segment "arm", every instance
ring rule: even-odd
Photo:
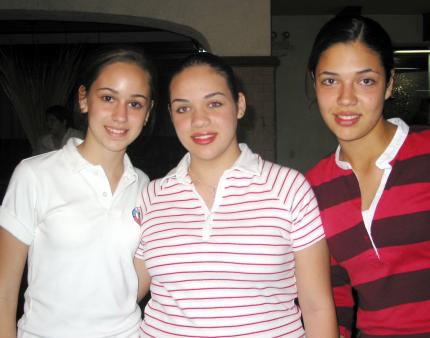
[[[147,270],[143,259],[135,258],[134,259],[134,263],[135,267],[138,277],[138,294],[137,301],[139,302],[142,300],[149,290],[150,282],[151,282],[151,278]]]
[[[16,331],[16,317],[19,289],[22,276],[27,256],[28,246],[23,243],[10,234],[9,232],[0,227],[0,315],[0,338],[15,338],[17,334]]]
[[[334,299],[335,301],[337,317],[339,322],[340,333],[342,338],[350,338],[352,329],[354,322],[354,309],[355,303],[352,292],[352,289],[348,272],[341,266],[337,262],[332,256],[331,259],[331,275]]]
[[[331,338],[339,337],[330,281],[330,270],[328,250],[325,239],[323,239],[310,246],[302,250],[295,252],[296,274],[299,302],[303,316],[305,329],[307,338],[316,338],[320,337]]]

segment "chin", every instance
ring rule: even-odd
[[[195,153],[191,153],[194,158],[197,159],[204,161],[214,161],[218,159],[219,158],[219,154],[208,153],[198,152],[193,152]]]
[[[111,142],[105,145],[106,149],[107,149],[112,152],[120,152],[125,151],[130,143],[126,142],[120,142],[122,143],[116,142]]]
[[[336,135],[337,140],[340,142],[351,142],[359,140],[363,138],[363,135],[355,135],[347,134],[349,135],[339,134],[341,135]]]

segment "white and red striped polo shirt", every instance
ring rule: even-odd
[[[241,155],[233,166],[220,179],[212,209],[208,209],[192,184],[188,172],[190,157],[188,153],[166,177],[154,181],[142,192],[141,205],[143,211],[141,243],[135,257],[144,259],[151,277],[151,299],[146,307],[144,321],[141,328],[143,337],[303,337],[304,333],[300,319],[301,313],[294,301],[297,296],[295,276],[294,251],[301,250],[324,237],[316,200],[312,191],[304,176],[294,170],[263,160],[245,145],[241,144]]]

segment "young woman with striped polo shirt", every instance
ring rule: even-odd
[[[323,26],[315,41],[309,61],[309,70],[313,79],[320,112],[329,129],[335,134],[339,143],[337,150],[319,162],[308,174],[318,200],[332,258],[332,279],[341,335],[350,338],[355,315],[362,338],[390,337],[403,338],[419,338],[430,337],[430,129],[426,127],[410,127],[399,118],[387,120],[383,117],[384,102],[392,93],[394,70],[393,53],[390,38],[381,26],[372,19],[361,17],[336,17]]]
[[[237,121],[244,116],[246,105],[244,94],[238,91],[232,69],[218,57],[207,53],[192,55],[186,59],[174,74],[170,83],[170,110],[173,123],[180,141],[189,152],[164,178],[153,181],[141,194],[142,222],[142,240],[136,255],[140,272],[144,275],[148,272],[151,279],[151,299],[147,305],[141,331],[142,337],[288,337],[331,338],[338,337],[334,308],[330,286],[328,253],[314,194],[304,177],[296,171],[264,160],[243,144],[238,144],[236,133]],[[300,308],[294,303],[298,295]],[[300,315],[303,314],[304,330]]]

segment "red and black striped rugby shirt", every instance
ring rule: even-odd
[[[357,308],[357,327],[361,330],[363,338],[379,337],[414,338],[430,337],[430,129],[426,127],[412,127],[394,159],[390,163],[392,168],[374,215],[371,228],[371,235],[377,251],[373,248],[370,237],[363,223],[359,185],[353,172],[339,167],[336,162],[334,153],[323,159],[307,173],[307,177],[313,187],[320,207],[322,220],[332,257],[332,282],[341,332],[346,338],[350,336],[355,314],[352,290],[356,290]]]

